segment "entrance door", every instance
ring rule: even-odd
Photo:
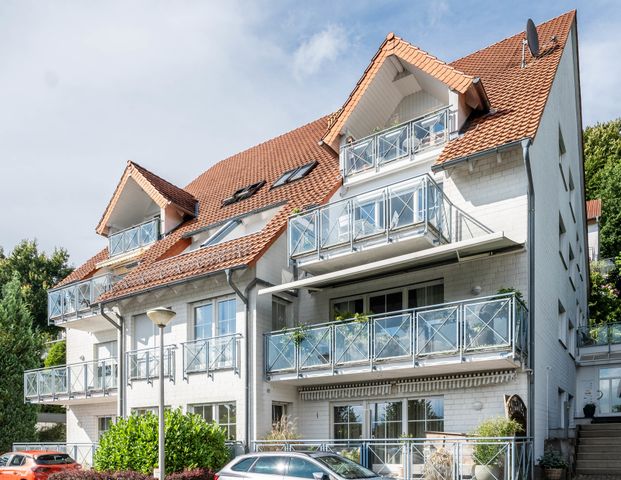
[[[601,368],[599,374],[599,388],[601,395],[599,402],[600,414],[605,415],[621,415],[621,367],[617,367],[613,368]]]
[[[382,443],[374,443],[369,450],[369,458],[372,470],[381,475],[392,476],[398,476],[396,470],[402,463],[402,447],[400,443],[389,439],[395,439],[400,437],[403,431],[403,400],[369,403],[370,409],[370,417],[371,437],[377,440],[386,440]]]

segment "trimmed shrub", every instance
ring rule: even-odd
[[[92,470],[63,470],[49,476],[47,480],[156,480],[151,476],[132,471],[108,472],[100,472]]]
[[[173,473],[166,476],[166,480],[214,480],[214,472],[210,470],[197,468],[197,469],[188,470],[180,472]]]
[[[511,420],[501,417],[487,419],[480,423],[473,435],[481,437],[487,437],[475,443],[473,450],[473,458],[476,464],[481,465],[501,465],[504,458],[506,447],[505,441],[496,441],[492,439],[495,437],[512,437],[521,432],[521,426],[515,420]]]
[[[165,411],[165,430],[166,474],[199,468],[217,471],[229,461],[229,450],[225,444],[226,436],[225,430],[214,423],[208,423],[197,414],[185,414],[179,409]],[[94,469],[101,472],[110,471],[120,472],[130,470],[151,476],[158,463],[158,419],[155,414],[149,413],[144,415],[132,415],[126,419],[119,419],[101,438],[94,457]]]

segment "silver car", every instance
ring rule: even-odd
[[[344,480],[367,479],[378,479],[383,478],[372,471],[344,457],[329,452],[261,452],[257,453],[247,454],[237,457],[223,468],[216,476],[216,480],[237,480],[241,479],[262,480],[298,480],[302,479],[317,480]]]

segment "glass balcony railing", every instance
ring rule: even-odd
[[[221,336],[187,342],[182,344],[183,356],[183,366],[184,378],[193,373],[207,373],[211,375],[213,371],[217,370],[232,369],[237,373],[239,369],[238,356],[239,342],[241,338],[241,334],[230,334]]]
[[[65,399],[84,398],[96,395],[106,395],[118,388],[118,363],[116,358],[105,359],[34,370],[24,371],[24,399],[31,402],[42,402]]]
[[[602,346],[617,345],[621,345],[621,322],[590,326],[584,326],[577,328],[578,336],[577,334],[578,345],[580,348]]]
[[[159,228],[160,222],[158,216],[148,221],[132,227],[117,232],[109,236],[109,255],[112,257],[135,250],[139,248],[153,243],[159,239]]]
[[[390,128],[348,144],[341,148],[341,160],[343,167],[343,175],[346,180],[351,177],[364,172],[381,169],[382,166],[397,160],[410,157],[427,149],[444,144],[449,139],[449,133],[454,130],[454,114],[447,108],[440,110],[400,125]]]
[[[155,379],[159,378],[160,358],[159,347],[151,347],[127,352],[128,378],[131,384],[132,381],[145,380],[150,383]],[[164,376],[174,381],[175,377],[176,359],[176,345],[172,345],[164,347]]]
[[[330,374],[336,370],[351,366],[368,365],[371,371],[375,364],[408,361],[413,363],[431,357],[455,357],[460,364],[464,356],[491,351],[511,352],[514,358],[525,357],[527,350],[527,308],[513,293],[430,306],[347,320],[307,326],[268,333],[265,337],[266,374],[293,373],[300,375],[307,371],[325,370]]]
[[[51,325],[58,325],[70,320],[92,315],[95,313],[91,305],[104,293],[108,291],[118,281],[118,277],[111,274],[105,274],[80,282],[68,285],[68,286],[48,291],[48,323]]]
[[[336,247],[344,247],[354,251],[358,244],[375,238],[388,243],[396,237],[418,236],[425,233],[432,233],[439,243],[447,243],[464,240],[489,233],[492,231],[452,204],[440,187],[429,175],[425,174],[389,186],[309,210],[291,217],[289,221],[288,236],[289,255],[293,258],[314,254],[319,255]]]

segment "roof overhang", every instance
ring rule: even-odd
[[[523,244],[509,238],[501,231],[462,241],[443,245],[353,267],[311,277],[259,290],[258,294],[263,295],[299,289],[308,289],[312,290],[333,285],[353,279],[359,280],[366,277],[371,277],[417,267],[421,268],[447,262],[463,261],[502,250],[518,247]]]

